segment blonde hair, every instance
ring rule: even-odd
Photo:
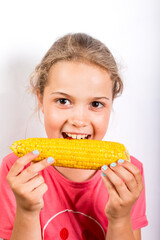
[[[69,33],[58,39],[51,47],[41,61],[36,67],[30,78],[31,90],[34,95],[39,90],[40,97],[43,98],[44,89],[48,82],[48,74],[51,67],[55,64],[60,61],[68,61],[83,62],[96,65],[102,68],[108,72],[113,83],[113,93],[112,100],[118,96],[122,93],[123,89],[123,83],[119,74],[118,68],[115,60],[109,49],[105,45],[105,44],[98,40],[84,33],[74,33],[76,34]]]

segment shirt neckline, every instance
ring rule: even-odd
[[[87,188],[93,185],[93,182],[95,185],[95,182],[99,180],[100,178],[101,180],[100,175],[100,170],[96,170],[98,171],[88,180],[83,182],[78,182],[72,181],[65,177],[53,166],[49,166],[49,169],[52,175],[53,173],[55,177],[60,181],[61,181],[74,188],[84,188],[88,187]]]

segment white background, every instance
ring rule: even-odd
[[[35,99],[27,93],[26,88],[29,82],[29,76],[54,41],[65,34],[71,32],[83,32],[99,39],[107,45],[112,52],[121,68],[121,74],[124,80],[125,88],[122,96],[115,100],[109,128],[104,140],[118,141],[125,144],[131,154],[140,160],[144,164],[144,169],[146,186],[147,216],[150,225],[142,230],[143,239],[148,240],[152,239],[159,240],[160,236],[159,218],[160,210],[160,195],[159,158],[160,126],[159,128],[160,100],[159,93],[160,87],[159,80],[160,74],[159,70],[160,60],[160,1],[156,0],[124,0],[96,1],[84,0],[78,1],[74,0],[54,1],[44,0],[20,1],[16,0],[12,1],[6,0],[0,5],[0,120],[0,159],[10,152],[9,146],[16,140],[28,137],[35,137],[46,136],[43,128],[43,124],[39,123],[38,117],[34,113]]]

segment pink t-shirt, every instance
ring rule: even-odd
[[[77,182],[73,182],[67,179],[56,170],[52,165],[40,172],[48,186],[48,190],[44,195],[44,207],[40,213],[40,218],[42,234],[42,240],[49,240],[53,239],[60,240],[100,240],[104,239],[107,231],[108,221],[104,213],[104,209],[109,197],[108,192],[101,178],[101,170],[97,171],[93,177],[87,181],[79,183]],[[16,203],[15,198],[6,180],[6,175],[17,158],[15,154],[11,153],[3,159],[0,170],[0,237],[4,239],[10,239],[13,227],[16,208]],[[134,230],[141,228],[149,224],[146,217],[146,212],[145,189],[144,189],[139,198],[133,206],[131,215],[132,221],[132,225]],[[143,177],[144,182],[143,169],[143,164],[133,157],[131,157],[131,162],[139,168]]]

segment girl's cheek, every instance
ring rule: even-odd
[[[110,115],[110,114],[108,111],[107,113],[103,113],[103,114],[98,116],[95,118],[97,123],[98,123],[99,126],[101,123],[102,129],[105,125],[108,126]]]
[[[54,111],[50,112],[46,117],[46,120],[49,125],[54,126],[58,126],[62,123],[64,118],[65,118],[64,114]]]
[[[98,140],[102,140],[104,137],[107,131],[108,127],[109,120],[109,116],[105,116],[107,115],[105,114],[102,115],[97,117],[97,115],[94,119],[94,121],[92,121],[92,122],[94,129],[94,135],[95,135],[94,137]]]

